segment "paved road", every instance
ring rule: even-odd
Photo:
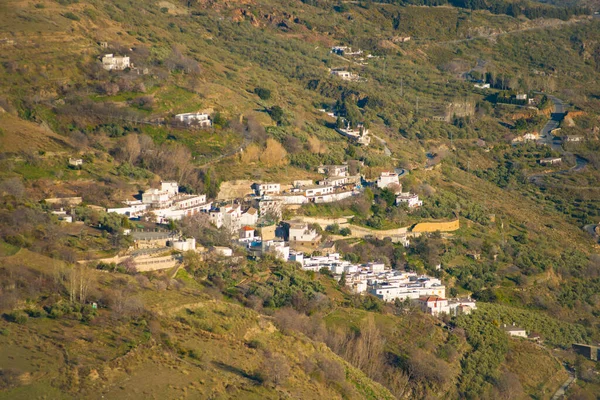
[[[401,178],[408,174],[409,173],[408,170],[401,168],[396,168],[395,171],[395,173],[397,173],[399,178]]]
[[[541,137],[543,142],[551,147],[555,150],[562,151],[562,148],[560,144],[553,144],[553,136],[550,132],[554,129],[558,128],[561,122],[564,118],[566,114],[565,107],[563,101],[556,97],[551,95],[546,95],[554,104],[554,110],[552,114],[551,113],[551,118],[542,129],[540,132]]]
[[[565,398],[567,389],[568,389],[571,384],[575,382],[576,378],[574,373],[569,370],[567,370],[569,377],[563,384],[555,393],[552,398],[552,400],[559,400]]]
[[[376,139],[383,145],[384,149],[384,154],[389,157],[391,157],[392,153],[390,149],[387,147],[387,143],[384,139],[373,134],[370,135],[372,136]]]

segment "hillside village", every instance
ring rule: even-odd
[[[123,207],[107,208],[105,212],[124,216],[134,221],[143,221],[154,223],[159,227],[187,218],[204,217],[217,229],[222,228],[231,236],[232,247],[213,246],[210,250],[196,245],[198,238],[187,238],[160,227],[158,231],[148,230],[134,231],[127,229],[124,233],[133,237],[133,245],[124,253],[113,258],[98,260],[104,269],[104,263],[127,263],[139,271],[154,271],[174,268],[182,262],[181,254],[190,251],[205,255],[208,250],[220,257],[232,257],[236,248],[244,248],[247,257],[258,258],[270,254],[284,261],[298,262],[303,270],[318,272],[329,271],[334,279],[344,283],[352,293],[361,294],[369,293],[387,302],[410,300],[431,315],[468,313],[475,308],[475,302],[470,300],[468,304],[458,300],[451,300],[450,305],[429,307],[430,299],[437,299],[445,305],[446,289],[439,279],[410,272],[392,271],[390,267],[378,262],[371,262],[361,265],[342,260],[333,243],[324,241],[314,225],[298,220],[287,221],[281,220],[284,210],[290,206],[308,203],[331,203],[360,194],[365,187],[371,186],[392,191],[396,197],[395,206],[406,204],[409,210],[423,205],[417,195],[402,191],[402,185],[397,172],[382,172],[376,181],[368,182],[360,175],[349,175],[349,164],[320,166],[317,170],[325,176],[320,181],[295,181],[290,189],[283,190],[280,183],[255,183],[251,185],[253,193],[242,199],[221,200],[218,205],[208,200],[206,194],[197,195],[181,193],[177,182],[162,181],[159,188],[150,188],[141,194],[141,200],[124,200]],[[51,212],[65,223],[73,223],[78,216],[67,213],[62,206],[59,211]],[[419,237],[419,232],[396,235],[393,239],[408,247],[410,237]],[[67,200],[55,199],[56,204],[64,205]],[[176,253],[165,255],[172,250]]]
[[[342,1],[147,1],[7,0],[0,10],[0,398],[23,399],[147,398],[502,399],[595,400],[600,392],[600,246],[600,78],[600,18],[594,2],[576,0],[565,3],[534,1]]]

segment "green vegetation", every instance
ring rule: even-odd
[[[156,2],[43,0],[31,3],[12,1],[0,6],[1,37],[0,66],[0,314],[0,398],[148,397],[304,398],[547,398],[566,379],[557,358],[577,366],[580,384],[572,392],[582,398],[599,387],[589,366],[566,351],[549,354],[549,348],[569,349],[571,343],[599,341],[600,260],[590,230],[600,217],[598,134],[600,35],[598,20],[585,17],[591,11],[575,0],[559,6],[521,1],[380,1],[336,2],[312,1]],[[353,295],[326,270],[312,274],[268,256],[260,260],[244,259],[240,247],[232,259],[185,254],[183,269],[139,274],[129,263],[96,262],[87,267],[77,261],[111,257],[134,244],[124,229],[153,229],[154,225],[103,212],[163,180],[177,180],[186,193],[205,193],[213,200],[228,180],[291,182],[297,179],[319,179],[318,165],[344,163],[371,182],[383,171],[406,167],[401,190],[419,194],[425,205],[415,210],[395,205],[395,189],[366,188],[362,195],[334,204],[305,204],[297,213],[317,217],[353,217],[351,228],[330,223],[322,234],[336,236],[336,250],[355,264],[373,261],[438,277],[447,285],[447,296],[472,296],[478,300],[478,312],[439,322],[401,301],[386,305],[374,297]],[[526,143],[512,145],[512,139],[540,130],[552,112],[552,101],[542,91],[566,101],[570,113],[556,135],[578,135],[586,140],[542,147]],[[411,227],[422,221],[460,219],[460,230],[411,237],[409,247],[363,235],[365,231]],[[207,246],[232,245],[227,233],[200,219],[168,224]],[[368,147],[354,145],[335,131],[344,118],[353,126],[363,123],[375,136]],[[508,338],[500,326],[515,323],[542,336],[543,346]],[[184,112],[209,112],[214,125],[205,129],[183,125],[173,117]],[[98,59],[106,53],[130,56],[133,66],[122,71],[105,71]],[[328,48],[340,44],[365,51],[362,56],[334,55]],[[341,67],[361,76],[361,81],[344,81],[328,73]],[[61,223],[51,212],[62,207],[74,213],[75,224]],[[78,196],[82,205],[51,204],[42,199]],[[539,165],[544,157],[562,157],[562,164]],[[69,156],[85,160],[81,168],[68,167]],[[474,89],[475,81],[488,82],[491,89]],[[516,100],[524,92],[533,101]]]

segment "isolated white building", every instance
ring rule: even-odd
[[[212,125],[209,114],[203,113],[183,113],[175,115],[175,119],[176,121],[184,123],[188,125],[196,125],[202,127],[211,127]]]
[[[102,59],[102,65],[105,70],[110,71],[116,71],[123,70],[131,66],[130,62],[130,58],[127,56],[114,56],[114,54],[106,54]]]
[[[527,334],[526,330],[522,328],[517,326],[513,323],[512,325],[508,325],[508,327],[505,323],[502,327],[502,328],[505,332],[511,336],[527,338]]]
[[[83,164],[83,160],[79,158],[69,158],[68,162],[70,166],[82,166]]]

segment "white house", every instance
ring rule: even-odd
[[[211,127],[212,125],[209,114],[204,113],[200,113],[184,113],[175,115],[175,119],[176,121],[184,123],[188,125],[196,125],[202,127]]]
[[[227,247],[219,246],[215,246],[214,248],[213,246],[213,251],[218,255],[225,257],[230,257],[233,255],[233,251],[231,248]]]
[[[527,335],[526,330],[517,326],[513,323],[512,325],[508,325],[508,327],[505,323],[502,328],[505,332],[511,336],[527,338]]]
[[[108,71],[115,71],[124,70],[132,65],[130,63],[130,58],[127,56],[114,56],[114,54],[106,54],[102,59],[102,64],[104,69]]]
[[[434,296],[445,297],[445,288],[437,278],[421,278],[415,282],[407,284],[392,282],[394,283],[387,282],[374,284],[370,292],[374,295],[387,302],[397,299],[403,300],[408,299],[415,300],[423,296]]]
[[[569,142],[578,142],[583,141],[583,137],[579,135],[568,135],[564,137],[564,141]]]
[[[322,166],[318,167],[318,172],[324,174],[326,174],[330,176],[334,176],[338,177],[347,176],[349,172],[349,168],[348,165],[324,165],[326,166]]]
[[[257,224],[258,220],[258,210],[252,207],[250,207],[250,208],[243,212],[242,213],[240,219],[240,224],[243,226],[254,226]]]
[[[162,181],[160,189],[152,188],[143,193],[141,202],[125,202],[129,206],[124,208],[110,209],[107,211],[127,215],[131,218],[137,217],[144,213],[149,211],[154,214],[157,223],[165,223],[171,220],[180,220],[184,217],[188,216],[192,216],[201,212],[208,212],[212,206],[212,202],[207,202],[206,194],[196,195],[192,195],[179,193],[178,183],[173,181]]]
[[[249,226],[244,226],[240,229],[239,234],[239,241],[244,243],[254,241],[255,239],[255,229]]]
[[[240,230],[241,226],[242,212],[240,204],[234,204],[232,205],[226,205],[209,211],[209,218],[210,222],[218,228],[223,227],[233,235]]]
[[[369,135],[369,129],[365,128],[363,124],[357,124],[356,128],[352,128],[348,122],[345,128],[340,128],[336,127],[335,130],[342,135],[352,140],[361,145],[368,146],[371,139]]]
[[[320,240],[320,236],[315,229],[309,228],[308,224],[303,222],[287,222],[288,228],[288,240],[296,242],[314,242]]]
[[[383,189],[398,185],[397,186],[401,189],[401,185],[400,183],[398,174],[394,172],[387,172],[387,171],[381,173],[379,178],[378,178],[376,183],[378,188]]]
[[[370,271],[375,273],[382,272],[385,270],[385,265],[384,263],[376,262],[370,262],[366,264],[366,266],[368,269]]]
[[[257,196],[269,195],[278,194],[281,192],[281,185],[278,183],[253,183],[252,188]]]
[[[470,298],[466,298],[460,299],[461,298],[449,299],[448,305],[450,310],[450,314],[453,315],[470,314],[473,310],[477,309],[476,305],[476,301]]]
[[[327,194],[320,196],[316,196],[310,199],[315,203],[328,203],[342,200],[351,197],[355,194],[354,190],[348,190],[344,191],[339,191]]]
[[[539,139],[539,134],[535,132],[533,133],[527,133],[523,135],[523,140],[526,141],[534,141]]]
[[[490,88],[490,84],[488,83],[475,83],[474,86],[475,88],[482,89],[488,89]]]
[[[528,97],[527,94],[521,93],[515,95],[516,99],[517,100],[527,100]]]
[[[177,182],[167,181],[161,183],[161,189],[153,188],[149,189],[142,194],[142,203],[155,208],[167,207],[172,204],[172,200],[178,193],[178,186]]]
[[[301,264],[302,266],[304,263],[304,253],[301,252],[291,251],[290,252],[288,260],[288,261],[293,262],[297,262]]]
[[[284,241],[280,240],[268,240],[262,242],[263,253],[273,253],[276,257],[286,261],[289,259],[290,251],[290,246],[286,245]]]
[[[563,158],[557,157],[551,157],[547,158],[544,158],[539,160],[539,163],[543,165],[547,165],[546,164],[552,165],[561,163],[562,159]]]
[[[72,223],[73,221],[73,217],[66,212],[62,207],[59,211],[52,211],[52,214],[57,216],[59,221],[65,222],[68,223]]]
[[[344,80],[353,80],[355,75],[352,73],[348,71],[344,70],[332,70],[330,74],[338,77]]]
[[[172,245],[173,249],[184,252],[187,251],[192,251],[196,249],[196,239],[194,238],[188,238],[186,239],[180,239],[172,242]]]
[[[70,166],[75,166],[75,167],[84,165],[83,164],[83,160],[79,158],[69,158],[68,162]]]
[[[171,196],[176,196],[179,192],[179,187],[177,182],[175,181],[161,181],[161,190],[168,192]]]
[[[343,186],[349,183],[349,177],[345,176],[332,176],[324,179],[318,182],[319,185],[337,187]]]
[[[403,192],[405,193],[402,193],[396,197],[396,205],[398,205],[402,203],[407,203],[408,207],[410,208],[414,208],[419,207],[423,205],[423,203],[419,198],[417,194],[412,194],[408,192]]]
[[[450,314],[450,309],[448,305],[448,300],[441,297],[435,296],[423,296],[416,300],[416,302],[423,312],[436,316],[440,314]]]
[[[264,198],[260,199],[258,203],[260,217],[264,217],[266,215],[271,215],[276,216],[279,220],[282,215],[282,200],[278,199],[274,199],[264,197]]]
[[[126,201],[125,203],[128,207],[108,208],[107,207],[106,212],[109,213],[113,212],[122,215],[124,215],[130,218],[136,218],[142,216],[146,211],[149,205],[141,203],[138,199],[137,201]]]
[[[323,195],[333,193],[334,189],[333,186],[325,185],[314,185],[316,186],[311,186],[303,187],[304,192],[306,197],[323,196]]]

